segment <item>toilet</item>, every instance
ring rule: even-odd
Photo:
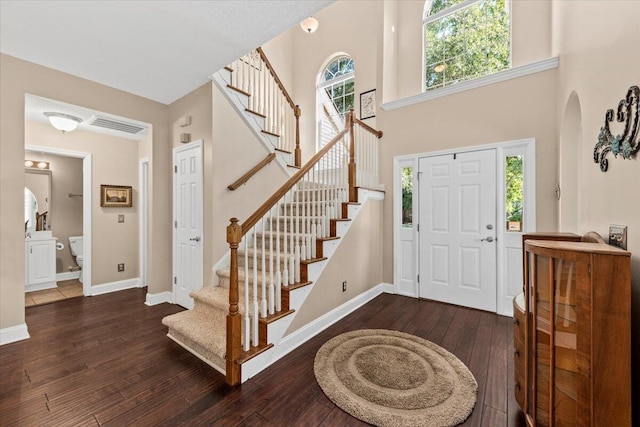
[[[83,269],[82,271],[84,257],[83,252],[83,236],[70,236],[68,239],[69,241],[71,253],[75,258],[77,263],[80,268],[80,276],[79,278],[80,282],[83,282]]]

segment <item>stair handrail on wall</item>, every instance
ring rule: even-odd
[[[268,321],[279,318],[290,312],[288,291],[309,284],[306,269],[308,264],[321,259],[316,244],[335,235],[335,220],[342,219],[343,203],[357,202],[357,186],[379,189],[377,175],[379,158],[377,144],[373,145],[371,140],[380,138],[382,134],[354,117],[352,109],[346,116],[345,128],[321,149],[261,206],[240,225],[238,218],[232,218],[227,230],[227,241],[230,247],[229,309],[226,325],[226,381],[232,385],[241,383],[241,366],[244,361],[272,347],[267,342],[266,325]],[[241,302],[239,283],[242,279],[244,284]],[[239,269],[242,260],[244,269]],[[245,311],[241,316],[240,307]],[[356,165],[357,160],[362,166]]]
[[[228,86],[249,96],[249,104],[247,111],[265,118],[265,128],[263,132],[279,139],[274,148],[279,151],[293,153],[294,165],[298,167],[301,166],[301,158],[299,120],[301,113],[300,107],[295,104],[262,49],[258,47],[257,49],[238,59],[225,68],[231,72],[231,82]]]

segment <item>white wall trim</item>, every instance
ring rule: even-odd
[[[380,283],[323,315],[299,329],[281,339],[276,349],[276,353],[270,363],[271,364],[283,357],[318,334],[376,297],[383,293],[393,293],[393,285],[384,283]]]
[[[19,341],[30,338],[30,337],[26,323],[22,323],[22,324],[6,328],[0,329],[0,345],[3,345]]]
[[[64,281],[68,280],[79,279],[80,275],[80,270],[76,270],[78,271],[71,271],[67,272],[59,273],[56,274],[56,282]]]
[[[148,293],[146,295],[145,305],[150,306],[157,305],[163,303],[169,303],[173,304],[173,294],[170,290],[154,294]]]
[[[493,74],[442,88],[421,93],[397,100],[381,104],[383,110],[388,111],[408,106],[450,95],[505,81],[557,68],[559,65],[559,57],[556,56],[543,60],[515,67]]]
[[[92,296],[100,295],[127,289],[139,287],[140,277],[128,279],[93,286],[92,291]]]
[[[68,150],[56,148],[30,145],[25,145],[24,149],[30,151],[36,151],[44,153],[83,159],[83,250],[84,254],[83,271],[83,295],[88,296],[92,295],[92,243],[91,239],[92,221],[92,153]]]
[[[148,281],[148,241],[149,201],[149,183],[150,161],[149,157],[139,158],[138,170],[139,180],[139,203],[140,207],[139,218],[139,259],[140,281],[139,286],[142,287],[146,286]]]

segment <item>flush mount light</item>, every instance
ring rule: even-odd
[[[438,73],[439,73],[443,72],[446,68],[446,64],[442,63],[443,64],[438,64],[438,65],[434,67],[434,71]]]
[[[49,162],[38,162],[37,164],[37,168],[42,169],[49,169]]]
[[[52,126],[58,130],[64,132],[74,131],[83,120],[81,118],[67,114],[55,112],[44,112],[43,114],[48,118]]]
[[[25,167],[32,167],[34,166],[34,162],[30,160],[26,160],[25,163]]]
[[[309,17],[301,22],[300,25],[303,30],[304,31],[310,34],[316,31],[318,27],[319,23],[318,22],[315,18],[311,17]]]

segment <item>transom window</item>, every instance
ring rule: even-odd
[[[425,4],[424,17],[424,64],[425,90],[432,90],[498,72],[510,68],[510,0],[427,0]]]

